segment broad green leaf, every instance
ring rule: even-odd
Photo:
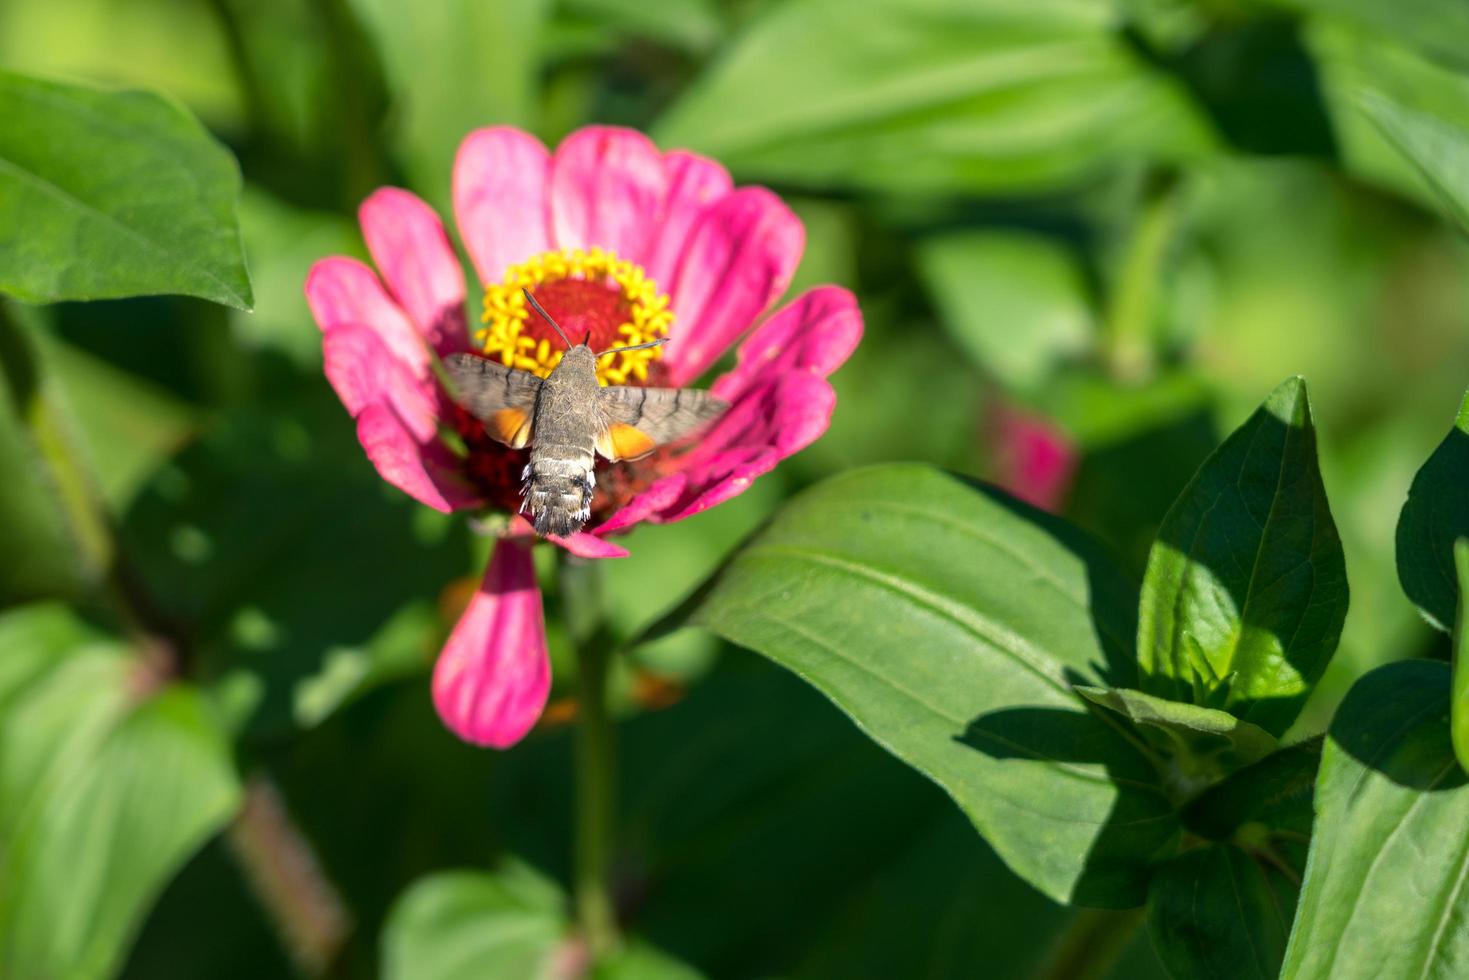
[[[1283,873],[1232,845],[1214,844],[1193,849],[1164,864],[1153,880],[1148,900],[1148,923],[1154,946],[1172,976],[1224,980],[1276,980],[1287,941],[1298,890]]]
[[[32,303],[170,293],[193,295],[243,310],[253,302],[235,215],[241,180],[234,159],[186,111],[156,95],[134,91],[108,91],[0,72],[0,208],[0,290]]]
[[[1075,682],[1129,684],[1133,669],[1128,641],[1133,595],[1127,581],[1086,540],[1061,523],[988,490],[923,465],[891,465],[859,470],[827,481],[797,497],[719,574],[692,620],[793,670],[827,695],[877,742],[945,788],[1014,871],[1057,901],[1127,907],[1143,899],[1149,861],[1172,845],[1177,826],[1147,758],[1116,728],[1085,710],[1070,686]]]
[[[1402,588],[1433,626],[1447,632],[1453,627],[1457,605],[1458,588],[1454,570],[1453,545],[1459,537],[1469,535],[1469,429],[1469,393],[1465,394],[1452,429],[1416,474],[1400,515],[1397,528],[1397,567]]]
[[[843,0],[797,0],[769,6],[743,33],[724,59],[684,94],[654,130],[661,145],[685,145],[713,154],[743,173],[811,186],[838,185],[932,191],[1037,188],[1072,182],[1119,162],[1141,157],[1181,159],[1208,152],[1214,142],[1208,125],[1178,83],[1147,63],[1120,34],[1121,23],[1109,5],[1083,0],[995,0],[980,5],[962,0],[875,0],[854,5]]]
[[[383,973],[387,980],[452,980],[463,977],[512,980],[550,976],[552,963],[568,932],[564,899],[556,885],[526,865],[511,862],[492,874],[476,872],[444,872],[419,880],[395,903],[381,937]]]
[[[177,685],[142,695],[143,667],[122,651],[70,626],[53,606],[15,611],[0,620],[0,636],[23,646],[3,651],[8,658],[29,652],[30,670],[0,701],[0,975],[23,977],[101,978],[114,974],[143,915],[167,879],[199,845],[228,819],[238,802],[239,790],[229,750],[196,691]],[[78,645],[61,643],[72,632]]]
[[[503,0],[491,4],[472,0],[453,0],[423,5],[406,5],[395,0],[348,0],[377,44],[397,104],[393,107],[395,146],[413,181],[447,215],[452,166],[459,143],[473,128],[497,124],[528,125],[533,119],[539,51],[538,37],[549,6],[548,0]]]
[[[1184,799],[1194,796],[1200,789],[1230,773],[1259,760],[1275,749],[1277,740],[1267,732],[1224,711],[1155,697],[1136,690],[1079,686],[1074,689],[1088,700],[1117,713],[1135,725],[1165,763],[1166,782],[1177,798]]]
[[[1463,964],[1469,961],[1469,890],[1463,887],[1469,867],[1469,789],[1450,742],[1450,667],[1438,661],[1408,661],[1385,665],[1360,679],[1340,706],[1324,748],[1316,793],[1316,824],[1296,920],[1281,977],[1285,980],[1357,980],[1449,980],[1463,976]]]
[[[1150,556],[1140,604],[1138,654],[1143,689],[1162,697],[1222,708],[1278,736],[1290,725],[1335,650],[1348,602],[1343,555],[1317,466],[1316,442],[1305,382],[1297,377],[1282,383],[1258,410],[1211,455],[1168,512]]]
[[[1460,538],[1455,544],[1454,556],[1460,590],[1455,630],[1453,638],[1453,657],[1451,719],[1452,742],[1461,766],[1469,771],[1469,539]]]
[[[1460,68],[1469,68],[1469,58],[1459,41],[1469,35],[1469,7],[1458,0],[1396,0],[1387,4],[1377,0],[1270,0],[1276,4],[1315,16],[1340,19],[1354,24],[1369,34],[1383,34],[1419,48],[1429,54],[1451,62],[1458,62]]]
[[[1029,391],[1047,379],[1060,362],[1086,351],[1094,327],[1087,282],[1077,256],[1061,241],[1029,233],[986,231],[944,236],[926,241],[918,251],[919,268],[927,282],[945,326],[956,343],[1011,390]]]
[[[1469,127],[1451,125],[1435,117],[1405,107],[1379,95],[1368,95],[1363,98],[1362,108],[1397,147],[1419,170],[1438,195],[1447,212],[1469,233]]]

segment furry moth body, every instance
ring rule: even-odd
[[[567,536],[579,531],[587,522],[595,483],[594,464],[597,453],[613,461],[643,457],[661,444],[677,440],[717,417],[729,406],[702,390],[599,385],[596,374],[597,355],[584,343],[570,347],[547,379],[471,354],[451,354],[444,362],[462,406],[483,422],[490,436],[514,448],[532,447],[523,473],[522,512],[528,511],[537,534]]]

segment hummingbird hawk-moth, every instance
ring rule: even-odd
[[[569,536],[580,530],[589,518],[594,482],[594,452],[612,461],[637,459],[686,435],[723,413],[729,405],[700,389],[599,385],[595,364],[601,356],[663,344],[666,339],[593,353],[585,341],[574,346],[527,289],[526,300],[568,345],[565,353],[547,379],[470,353],[451,354],[444,362],[460,404],[483,423],[489,436],[513,448],[532,447],[523,475],[521,513],[529,511],[537,535]]]

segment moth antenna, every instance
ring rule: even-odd
[[[526,299],[539,316],[552,327],[565,344],[568,350],[573,346],[560,327],[536,300],[528,287],[523,287],[522,291]]]
[[[654,340],[630,346],[620,347],[604,350],[595,356],[599,358],[606,355],[649,348],[663,345],[668,342],[669,338],[663,337]]]

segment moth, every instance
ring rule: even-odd
[[[568,348],[547,379],[474,354],[450,354],[444,361],[460,405],[484,423],[488,435],[513,448],[532,447],[523,474],[521,514],[529,511],[536,534],[566,536],[579,532],[589,518],[594,484],[594,453],[613,461],[638,459],[652,452],[656,447],[688,435],[726,411],[728,404],[700,389],[599,386],[595,365],[602,356],[660,345],[668,338],[594,353],[585,341],[574,346],[527,289],[524,293],[533,310],[553,328]]]

